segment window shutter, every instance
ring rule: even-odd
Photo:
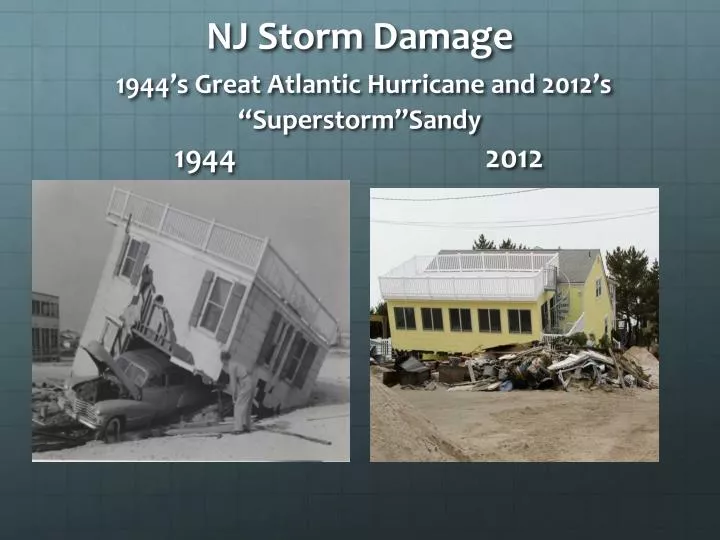
[[[198,325],[203,308],[212,282],[214,278],[214,272],[207,270],[204,276],[190,316],[189,325],[195,327]]]
[[[120,273],[130,239],[129,235],[125,234],[123,241],[116,265],[114,271],[115,276],[119,275]]]
[[[225,308],[216,333],[216,339],[221,343],[226,343],[230,335],[232,326],[245,293],[246,287],[236,281],[233,285],[227,304]]]
[[[136,286],[139,282],[141,277],[147,255],[149,251],[150,246],[148,242],[142,242],[139,251],[138,257],[133,268],[130,281],[132,285]]]

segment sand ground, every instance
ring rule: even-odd
[[[496,392],[403,390],[392,389],[398,399],[411,405],[435,425],[441,434],[461,447],[473,461],[577,461],[581,462],[596,461],[659,461],[659,390],[627,389],[581,391],[516,391],[505,393]]]
[[[349,461],[350,433],[349,373],[350,369],[349,350],[331,350],[319,375],[310,406],[264,422],[268,426],[272,426],[304,435],[329,441],[332,445],[324,445],[277,433],[262,431],[241,435],[224,435],[220,438],[202,436],[182,436],[155,438],[114,444],[92,443],[71,449],[33,454],[33,461],[59,460],[66,461]],[[69,371],[69,365],[55,364],[33,366],[33,380],[37,385],[43,382],[60,384]]]

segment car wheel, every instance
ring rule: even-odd
[[[120,442],[122,437],[123,425],[122,419],[119,417],[114,417],[108,420],[103,429],[102,434],[102,439],[105,443],[110,444]]]

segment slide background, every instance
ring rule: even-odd
[[[211,538],[225,533],[280,538],[326,533],[361,539],[376,533],[435,537],[472,528],[479,534],[557,537],[705,538],[717,534],[713,517],[717,499],[719,402],[713,382],[720,373],[720,354],[715,342],[719,293],[720,188],[717,163],[720,147],[720,3],[710,0],[445,0],[379,0],[360,3],[332,0],[278,0],[263,3],[232,0],[33,0],[3,0],[0,4],[0,356],[0,536],[11,538]],[[174,167],[173,152],[193,148],[237,149],[239,179],[350,179],[352,183],[352,464],[30,464],[28,405],[30,378],[31,179],[160,179],[185,177]],[[369,186],[476,187],[661,186],[663,374],[660,464],[536,464],[368,465],[367,317],[369,265]],[[528,74],[575,77],[598,71],[616,80],[614,98],[517,97],[448,98],[434,97],[254,97],[246,102],[278,112],[379,112],[403,105],[438,113],[466,108],[487,115],[479,139],[460,133],[407,132],[295,133],[290,137],[255,132],[235,118],[242,100],[228,97],[189,97],[130,102],[117,94],[114,81],[121,77],[197,76],[205,71],[221,78],[299,72],[313,78],[346,72],[362,78],[373,71],[397,78],[422,75],[487,78]],[[370,33],[375,20],[410,27],[508,27],[516,37],[515,51],[481,63],[464,53],[349,52],[207,52],[207,21],[259,22],[275,20],[296,27],[361,27]],[[545,171],[486,171],[482,148],[536,148],[545,152]]]

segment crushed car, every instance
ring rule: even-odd
[[[163,352],[155,348],[145,348],[128,350],[113,358],[99,342],[95,341],[83,347],[98,367],[98,377],[66,381],[64,391],[58,402],[65,414],[96,432],[97,438],[110,442],[117,442],[125,431],[147,428],[161,421],[171,419],[187,411],[196,409],[209,403],[212,398],[211,389],[204,385],[200,378],[174,365]]]

